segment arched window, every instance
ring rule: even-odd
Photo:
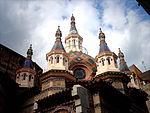
[[[57,56],[57,63],[59,63],[59,56]]]
[[[104,67],[104,59],[101,59],[102,64]]]
[[[117,64],[116,60],[114,59],[115,64]]]
[[[80,50],[80,41],[78,41],[78,44]]]
[[[18,74],[17,77],[18,79],[20,76],[20,74]]]
[[[110,64],[110,58],[107,58],[108,64],[109,66]]]
[[[75,40],[73,40],[74,44],[74,49],[75,47]]]
[[[29,81],[31,81],[31,75],[29,75]]]
[[[53,57],[51,57],[51,64],[53,64]]]
[[[69,42],[69,49],[71,45],[70,39]]]
[[[24,73],[23,76],[23,80],[27,79],[26,78],[26,73]]]
[[[65,58],[63,58],[63,65],[65,65]]]

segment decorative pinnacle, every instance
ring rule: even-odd
[[[30,44],[30,46],[27,52],[27,57],[28,57],[32,58],[33,52],[32,48],[32,44]]]
[[[121,53],[121,51],[119,47],[118,50],[119,48],[119,53]]]
[[[72,13],[71,20],[71,25],[75,25],[75,18]]]
[[[100,33],[102,33],[102,29],[100,27]]]
[[[103,33],[101,28],[100,27],[99,39],[104,40],[105,38],[105,34]]]
[[[124,58],[124,54],[121,52],[120,48],[118,48],[119,50],[118,57],[120,58]]]
[[[75,18],[72,13],[71,21],[75,21]]]
[[[61,38],[62,36],[62,34],[60,30],[60,26],[59,25],[55,35],[57,38]]]

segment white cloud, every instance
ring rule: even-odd
[[[105,32],[106,38],[108,45],[112,51],[115,51],[115,53],[119,53],[118,52],[117,48],[121,48],[125,55],[125,58],[129,66],[133,64],[137,65],[142,71],[145,71],[141,63],[143,59],[145,61],[148,68],[149,70],[150,66],[147,62],[150,60],[150,54],[145,50],[147,49],[148,50],[150,43],[149,37],[150,33],[150,28],[148,27],[150,24],[150,20],[145,20],[141,18],[143,18],[142,15],[139,14],[139,9],[132,8],[133,4],[131,4],[131,7],[126,6],[127,1],[115,1],[107,0],[102,3],[103,8],[104,8],[102,20],[103,21],[103,25],[102,23]]]
[[[99,28],[98,15],[98,11],[93,7],[93,3],[89,1],[84,1],[78,2],[74,0],[70,2],[66,1],[61,2],[55,1],[44,1],[41,5],[41,1],[35,2],[28,2],[28,4],[26,4],[26,8],[23,8],[19,10],[17,9],[15,13],[15,14],[21,16],[18,18],[24,18],[26,17],[27,24],[29,23],[35,26],[29,31],[30,35],[29,42],[33,44],[34,53],[33,60],[37,62],[42,68],[46,68],[47,64],[46,60],[45,59],[46,55],[51,49],[55,41],[55,33],[57,29],[58,24],[59,25],[63,35],[62,40],[65,47],[64,40],[67,35],[68,35],[70,27],[70,18],[72,13],[73,13],[76,19],[76,26],[79,33],[83,38],[84,39],[83,46],[87,48],[88,51],[89,49],[89,54],[93,56],[93,57],[99,52],[97,51],[93,52],[93,48],[99,49],[99,43],[98,43],[91,48],[91,41],[93,45],[94,44],[98,41],[99,41],[97,34],[95,36],[94,32],[98,32]],[[63,20],[61,16],[66,16],[67,18]],[[26,49],[22,50],[26,52]]]
[[[46,58],[46,54],[50,51],[55,41],[55,33],[59,24],[63,36],[62,40],[65,47],[64,40],[67,35],[68,35],[70,27],[70,17],[73,13],[76,19],[76,26],[79,33],[83,38],[83,46],[87,48],[88,54],[94,57],[98,54],[99,48],[99,42],[98,35],[100,26],[101,27],[106,36],[106,41],[111,51],[118,53],[118,48],[121,48],[125,55],[125,58],[129,66],[133,64],[133,63],[139,67],[143,70],[141,63],[143,59],[149,70],[150,66],[148,62],[150,59],[150,54],[148,53],[148,49],[150,46],[149,40],[150,32],[150,28],[147,26],[150,26],[150,20],[143,20],[141,15],[138,13],[139,9],[132,9],[133,3],[131,6],[127,6],[125,1],[117,0],[119,1],[105,0],[99,0],[95,1],[85,0],[77,1],[79,0],[70,0],[72,1],[62,0],[30,1],[22,0],[24,1],[7,2],[0,7],[4,10],[0,14],[0,18],[6,18],[6,23],[1,23],[1,25],[4,24],[1,30],[3,30],[2,37],[10,37],[5,39],[1,39],[4,44],[8,45],[16,51],[26,56],[26,52],[31,42],[33,45],[34,53],[33,57],[33,61],[37,62],[43,69],[47,66]],[[99,3],[101,7],[96,9],[95,6]],[[7,36],[4,35],[4,31],[7,32]],[[12,30],[9,34],[8,30]],[[3,12],[5,13],[1,16]]]
[[[126,24],[125,9],[124,2],[117,0],[119,1],[105,0],[107,1],[103,1],[102,6],[104,10],[103,13],[102,21],[103,19],[103,24],[108,26],[112,26],[112,29],[117,29],[121,30],[124,26],[125,22]]]

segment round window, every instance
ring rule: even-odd
[[[80,68],[76,69],[74,72],[74,76],[78,79],[84,79],[86,75],[86,74],[85,70],[84,70]]]

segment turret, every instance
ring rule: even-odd
[[[121,92],[123,93],[127,93],[127,85],[129,81],[129,77],[124,73],[120,72],[119,67],[118,69],[117,63],[116,61],[118,57],[117,56],[114,52],[111,52],[105,40],[105,35],[100,28],[99,38],[100,40],[100,45],[99,54],[96,56],[97,70],[96,76],[93,78],[96,80],[102,79],[110,84],[115,88]]]
[[[130,73],[130,71],[124,59],[124,55],[121,51],[119,47],[119,51],[118,56],[120,60],[120,71],[127,73]]]
[[[139,87],[139,85],[138,80],[135,74],[130,71],[128,67],[124,58],[124,54],[123,53],[120,49],[119,47],[119,51],[118,56],[120,60],[120,71],[125,73],[129,76],[130,80],[129,84],[128,82],[128,87],[140,88]]]
[[[117,55],[114,53],[110,51],[109,47],[108,47],[106,42],[105,41],[105,35],[102,31],[100,27],[99,40],[100,38],[100,46],[99,53],[96,57],[97,71],[96,75],[109,71],[116,71],[120,72],[119,71],[116,60],[117,60]]]
[[[16,76],[17,74],[16,79],[16,83],[20,84],[19,85],[19,87],[26,87],[31,88],[29,87],[34,87],[36,78],[36,76],[35,78],[36,72],[33,68],[32,57],[33,53],[32,46],[31,44],[30,47],[27,52],[27,56],[22,68],[16,71]]]
[[[55,35],[56,39],[54,45],[52,49],[49,53],[46,54],[46,59],[48,63],[48,66],[46,70],[44,71],[53,70],[51,69],[56,70],[68,70],[68,56],[64,48],[61,40],[62,34],[60,30],[60,29],[59,25]]]
[[[72,52],[70,51],[75,51],[82,52],[82,46],[83,38],[79,35],[75,25],[75,18],[72,13],[71,21],[71,25],[70,30],[68,35],[65,39],[66,49],[67,53]]]

